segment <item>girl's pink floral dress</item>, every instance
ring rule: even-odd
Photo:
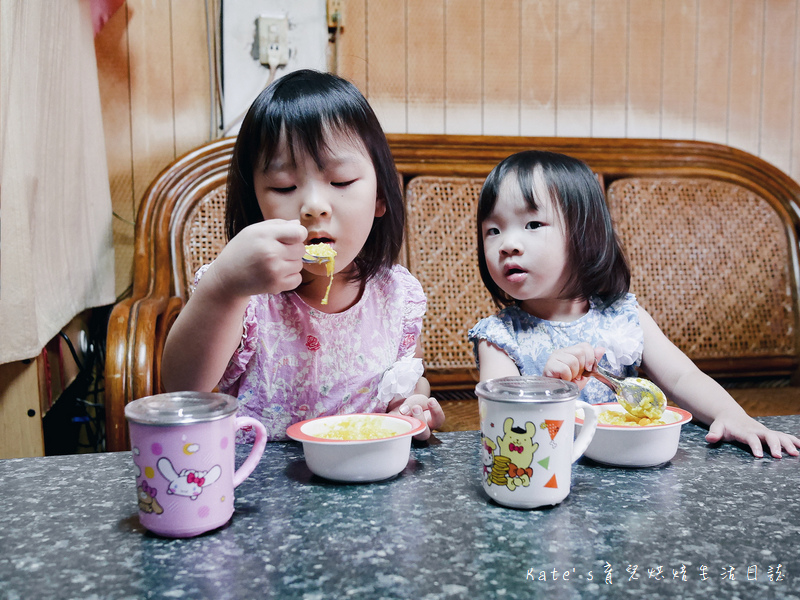
[[[284,440],[288,425],[312,417],[359,412],[385,412],[388,399],[378,397],[378,386],[384,374],[395,362],[414,355],[426,307],[426,299],[420,284],[404,267],[396,265],[391,269],[376,276],[368,282],[358,303],[343,313],[327,314],[310,307],[294,292],[252,296],[245,313],[243,337],[219,384],[220,391],[238,397],[240,416],[250,416],[264,422],[270,440]],[[237,442],[253,442],[253,433],[239,430]],[[206,271],[205,267],[198,272],[198,279]]]

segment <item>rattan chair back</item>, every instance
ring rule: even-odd
[[[418,278],[427,296],[428,304],[423,330],[423,345],[426,369],[443,376],[449,372],[475,375],[475,360],[467,335],[468,330],[479,320],[497,311],[480,277],[477,261],[476,215],[477,201],[483,182],[482,178],[420,176],[411,180],[406,189],[408,268]]]
[[[790,241],[786,229],[788,219],[782,219],[777,208],[749,190],[732,183],[713,180],[627,178],[610,184],[607,195],[616,230],[624,245],[632,267],[632,291],[670,339],[693,359],[726,359],[796,354],[796,307],[792,292]]]
[[[223,182],[218,187],[208,190],[186,207],[186,218],[176,222],[171,234],[171,238],[174,260],[173,264],[176,291],[185,301],[191,296],[195,275],[200,267],[213,261],[222,250],[226,242],[224,226],[225,216],[226,190]]]

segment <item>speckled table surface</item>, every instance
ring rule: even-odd
[[[170,541],[145,532],[138,523],[133,466],[129,452],[0,461],[0,598],[8,598],[366,598],[614,598],[626,595],[651,598],[800,598],[800,561],[797,556],[800,539],[799,459],[757,459],[734,445],[708,446],[703,428],[691,424],[684,426],[678,453],[670,463],[654,469],[628,470],[601,466],[584,459],[575,464],[571,495],[557,507],[529,511],[509,509],[493,504],[480,488],[479,432],[443,433],[430,445],[412,448],[410,464],[397,478],[381,483],[345,485],[329,483],[310,474],[303,459],[302,447],[294,443],[270,443],[255,473],[237,489],[234,517],[226,527],[196,538]],[[800,416],[761,418],[772,427],[800,432]],[[241,461],[249,447],[237,449]]]

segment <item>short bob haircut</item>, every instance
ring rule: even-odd
[[[373,111],[364,97],[353,84],[334,75],[311,70],[298,70],[277,80],[260,93],[246,114],[235,143],[227,182],[226,233],[229,240],[246,227],[264,220],[256,198],[253,175],[255,169],[266,169],[274,157],[283,133],[293,160],[300,154],[308,155],[322,168],[331,135],[341,134],[363,147],[371,159],[376,173],[378,199],[385,201],[386,213],[373,221],[372,229],[361,251],[354,261],[352,279],[365,281],[396,262],[401,246],[405,220],[403,197],[394,161],[384,133]]]
[[[528,206],[536,211],[544,200],[534,196],[534,173],[539,170],[564,222],[568,248],[568,267],[570,276],[562,293],[565,299],[596,299],[604,307],[614,303],[628,292],[630,284],[630,270],[619,240],[614,231],[602,188],[596,176],[586,163],[570,156],[544,151],[523,151],[507,157],[491,171],[482,188],[477,208],[478,256],[480,274],[496,305],[501,308],[519,303],[501,289],[490,276],[487,265],[481,226],[494,209],[501,184],[506,177],[514,177]]]

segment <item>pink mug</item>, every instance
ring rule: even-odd
[[[230,520],[234,507],[234,489],[248,477],[258,464],[266,446],[266,431],[262,423],[250,417],[236,417],[237,402],[234,397],[218,393],[178,392],[161,394],[136,400],[125,406],[125,415],[129,422],[131,445],[135,468],[140,523],[149,530],[164,537],[191,537],[220,527]],[[239,469],[235,471],[235,433],[243,427],[254,427],[256,438],[251,452]]]

